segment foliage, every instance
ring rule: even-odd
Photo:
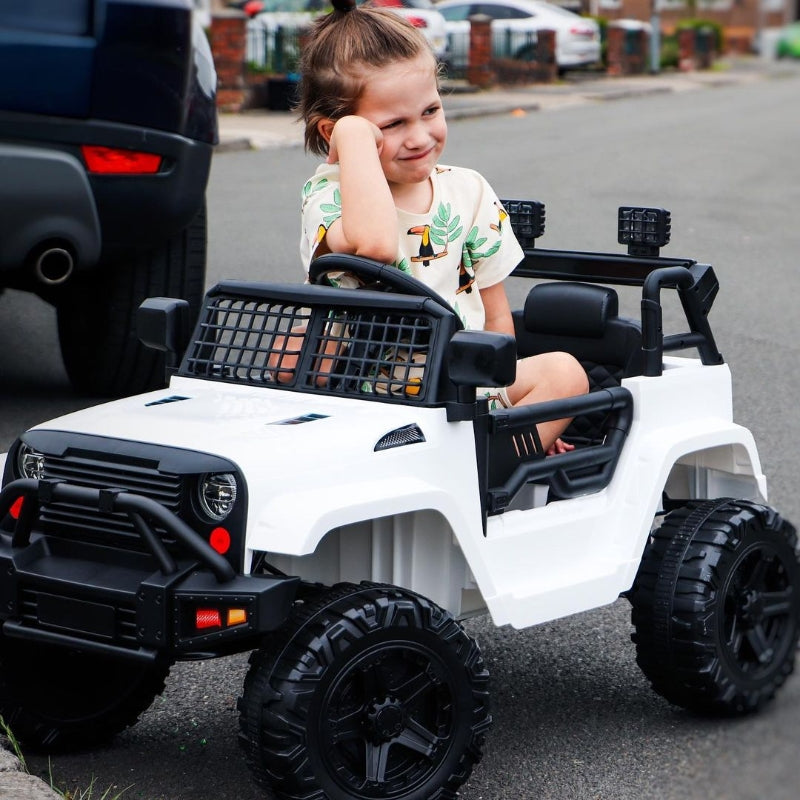
[[[49,777],[49,786],[55,793],[66,800],[95,800],[95,781],[93,777],[87,789],[61,790],[55,785],[51,770]],[[0,733],[6,737],[14,754],[19,761],[22,770],[28,774],[31,774],[18,740],[4,718],[0,715]],[[123,789],[115,794],[111,794],[113,787],[108,787],[96,800],[119,800],[129,787]]]
[[[601,63],[603,67],[607,67],[608,60],[607,57],[607,47],[608,25],[609,21],[607,17],[602,16],[588,15],[587,13],[586,18],[594,20],[598,24],[601,44]]]
[[[680,54],[678,40],[676,35],[662,35],[661,39],[660,56],[660,69],[673,69],[678,67]]]

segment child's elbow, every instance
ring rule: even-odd
[[[393,264],[397,257],[397,240],[393,242],[387,242],[383,243],[373,242],[361,247],[356,248],[355,255],[373,260],[385,264]]]

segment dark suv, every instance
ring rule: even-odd
[[[192,0],[4,0],[0,7],[0,193],[0,287],[34,292],[57,308],[59,340],[67,372],[76,390],[93,394],[122,395],[153,388],[163,382],[162,359],[141,347],[134,329],[134,312],[145,297],[156,295],[182,296],[197,310],[204,290],[206,245],[205,192],[217,129],[215,97],[216,76],[208,40],[194,20]]]

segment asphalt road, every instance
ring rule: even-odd
[[[713,263],[723,287],[710,317],[720,348],[734,371],[736,419],[753,430],[770,483],[772,502],[790,519],[800,522],[800,456],[796,410],[800,389],[800,323],[797,316],[800,186],[798,180],[799,76],[747,86],[641,98],[547,112],[460,121],[451,125],[446,161],[478,166],[504,198],[537,198],[547,203],[547,232],[541,246],[616,251],[616,208],[622,204],[658,205],[672,210],[673,242],[664,252]],[[463,790],[465,800],[629,800],[644,798],[700,800],[797,800],[796,766],[800,755],[800,677],[792,677],[771,707],[757,717],[725,722],[699,719],[669,706],[651,692],[635,664],[625,601],[611,607],[521,632],[495,628],[484,618],[467,624],[480,640],[493,676],[494,724],[483,760]],[[63,786],[128,787],[125,800],[254,800],[262,796],[254,787],[238,750],[236,702],[246,667],[246,657],[175,666],[166,691],[136,726],[102,750],[50,759],[29,753],[29,764]],[[315,165],[299,148],[220,154],[213,167],[210,189],[210,282],[223,278],[293,280],[301,278],[297,258],[299,187]],[[58,360],[50,310],[32,299],[9,292],[0,299],[0,377],[0,449],[24,426],[97,400],[71,396]],[[519,303],[525,286],[513,281],[511,297]],[[637,298],[628,294],[625,304],[635,312]]]

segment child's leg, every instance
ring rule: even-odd
[[[509,400],[516,406],[586,394],[589,390],[588,377],[578,361],[572,355],[562,352],[550,352],[522,359],[518,362],[516,380],[507,390]],[[551,451],[560,435],[569,424],[572,419],[562,419],[540,423],[537,427],[545,451]]]

